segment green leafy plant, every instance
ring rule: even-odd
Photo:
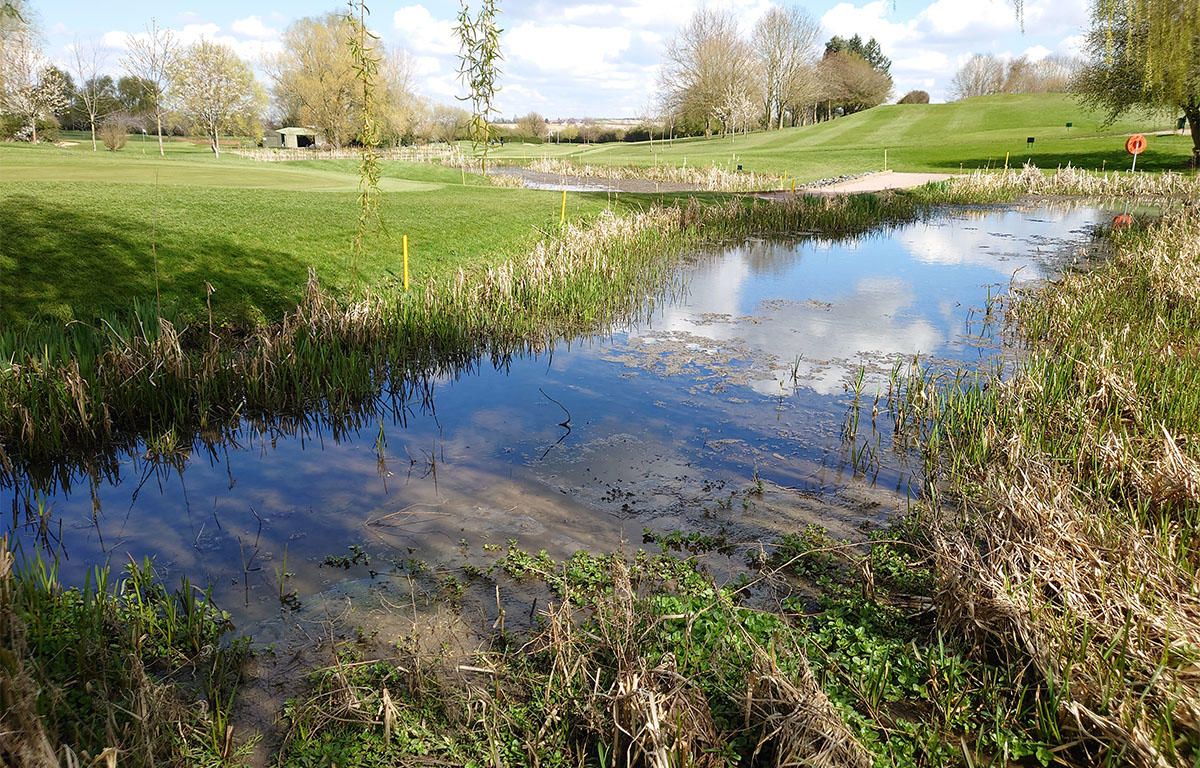
[[[468,89],[468,96],[463,99],[470,102],[472,115],[469,124],[469,131],[475,153],[482,153],[482,168],[486,173],[488,150],[492,135],[491,116],[497,112],[493,104],[496,93],[500,90],[499,79],[501,72],[498,65],[503,58],[500,48],[500,35],[502,31],[496,24],[496,18],[500,12],[497,0],[482,0],[478,13],[473,17],[466,0],[462,0],[455,29],[460,41],[459,76]]]

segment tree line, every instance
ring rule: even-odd
[[[884,102],[892,92],[891,64],[874,39],[833,37],[820,46],[821,27],[802,8],[771,6],[746,37],[741,34],[736,16],[730,11],[709,7],[700,7],[668,43],[663,58],[660,79],[659,118],[672,134],[711,134],[766,128],[773,129],[805,124],[861,111]]]
[[[123,54],[118,58],[96,40],[76,40],[70,48],[71,67],[55,67],[42,50],[41,36],[21,3],[15,3],[16,13],[0,18],[0,139],[36,141],[50,138],[59,128],[89,132],[94,149],[101,140],[109,149],[120,149],[129,131],[142,131],[157,136],[161,153],[163,135],[205,135],[214,153],[220,155],[221,136],[262,136],[264,124],[313,128],[330,147],[344,147],[358,142],[365,97],[356,83],[356,65],[350,48],[351,20],[342,12],[298,19],[284,31],[281,52],[251,63],[225,44],[203,39],[184,45],[176,33],[152,20],[141,33],[127,36]],[[379,51],[380,65],[372,98],[378,142],[395,145],[419,139],[450,141],[465,137],[470,116],[466,110],[425,100],[415,94],[410,56],[400,48]],[[267,86],[255,78],[254,63],[267,74]]]

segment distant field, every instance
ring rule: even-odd
[[[686,165],[741,164],[746,171],[788,175],[801,181],[883,168],[884,150],[888,150],[888,167],[897,171],[950,172],[1002,165],[1008,152],[1011,165],[1031,160],[1043,169],[1069,163],[1087,169],[1128,168],[1130,157],[1124,151],[1125,136],[1175,128],[1177,114],[1128,114],[1111,125],[1104,125],[1104,114],[1081,108],[1071,96],[1055,94],[982,97],[949,104],[884,106],[818,125],[726,138],[691,138],[668,142],[614,143],[590,146],[509,144],[495,152],[496,157],[568,156],[582,163],[639,166],[658,164]],[[1137,165],[1148,171],[1186,168],[1191,152],[1190,136],[1149,136],[1149,146]],[[1032,148],[1025,142],[1028,137],[1036,138]]]
[[[358,182],[355,160],[260,163],[230,155],[219,160],[182,142],[174,142],[165,160],[151,141],[144,156],[132,143],[120,152],[92,151],[87,148],[0,144],[0,331],[43,315],[89,320],[103,313],[128,311],[133,299],[155,297],[155,251],[163,299],[194,319],[205,310],[205,280],[214,285],[213,308],[218,318],[239,322],[277,318],[296,303],[310,266],[324,282],[344,291],[355,288],[350,244],[356,231]],[[372,238],[359,266],[363,284],[377,284],[401,274],[401,235],[408,235],[413,280],[494,261],[521,252],[557,225],[561,199],[558,193],[494,188],[473,175],[463,188],[459,171],[428,164],[386,163],[379,209],[385,230]],[[569,194],[567,216],[591,216],[609,204],[605,194]],[[636,200],[622,195],[621,205],[639,206]]]

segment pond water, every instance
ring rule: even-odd
[[[167,467],[134,454],[122,460],[117,475],[78,481],[71,490],[42,495],[21,487],[0,489],[5,531],[30,552],[40,536],[57,542],[60,575],[75,584],[92,565],[151,556],[170,579],[185,574],[195,583],[212,583],[216,599],[242,627],[279,620],[279,571],[292,572],[286,586],[304,603],[315,596],[413,571],[488,564],[510,539],[562,558],[583,547],[598,551],[641,547],[643,531],[721,534],[738,543],[762,541],[816,522],[842,537],[903,510],[920,482],[918,458],[892,447],[886,414],[871,435],[870,413],[876,394],[886,395],[892,367],[917,355],[957,366],[987,364],[1004,353],[986,310],[990,299],[1016,283],[1040,280],[1079,256],[1104,214],[1096,209],[1041,208],[1022,210],[949,211],[935,218],[839,243],[806,236],[731,244],[696,254],[683,269],[683,291],[658,305],[649,319],[495,367],[486,361],[469,373],[436,381],[428,405],[391,410],[390,417],[331,433],[327,427],[266,434],[246,424],[234,440]],[[853,387],[861,376],[863,425],[853,441],[843,433]],[[30,523],[26,502],[42,506],[41,524]]]

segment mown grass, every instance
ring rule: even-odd
[[[558,156],[588,164],[627,166],[672,165],[736,167],[760,174],[786,174],[801,181],[883,169],[885,148],[888,152],[888,168],[898,171],[955,173],[1003,166],[1007,152],[1014,167],[1029,161],[1044,169],[1070,164],[1090,170],[1128,168],[1130,158],[1123,149],[1127,135],[1174,129],[1177,114],[1128,114],[1111,125],[1104,125],[1104,113],[1082,108],[1069,96],[1057,93],[982,97],[946,104],[883,106],[817,125],[725,138],[690,138],[668,142],[613,143],[598,145],[508,145],[496,151],[496,158]],[[1138,167],[1147,171],[1187,169],[1191,153],[1191,136],[1150,136],[1147,152],[1139,159]],[[1025,141],[1030,136],[1036,138],[1032,149]]]
[[[300,300],[310,267],[332,289],[347,294],[391,280],[401,273],[401,236],[408,235],[412,278],[418,281],[497,263],[524,252],[558,225],[561,198],[553,192],[494,188],[469,173],[464,188],[459,171],[431,164],[386,163],[381,184],[381,232],[371,238],[354,274],[350,243],[356,231],[357,172],[353,160],[275,164],[228,157],[137,155],[4,145],[0,149],[0,327],[8,329],[43,320],[92,322],[104,315],[128,315],[134,301],[156,299],[167,313],[192,321],[208,314],[206,281],[215,289],[210,301],[216,321],[247,327],[256,322],[277,322]],[[610,205],[607,195],[570,194],[566,211],[571,220],[594,217]],[[618,210],[637,210],[649,204],[623,196]]]

